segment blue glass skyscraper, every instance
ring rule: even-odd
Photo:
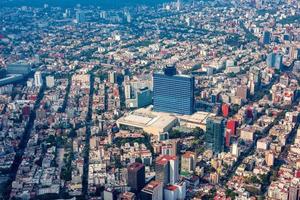
[[[176,75],[176,68],[172,66],[173,67],[166,67],[163,73],[154,73],[153,78],[153,93],[154,91],[153,99],[154,111],[162,112],[166,112],[191,115],[194,111],[194,77],[185,75]]]
[[[271,33],[269,31],[265,31],[263,34],[263,44],[270,44],[271,40]]]
[[[282,69],[281,68],[283,64],[283,57],[281,54],[277,53],[275,54],[276,53],[271,53],[267,55],[267,60],[266,58],[267,66],[270,67],[278,69]]]
[[[283,56],[280,54],[276,54],[276,56],[274,66],[276,69],[281,69],[283,64]]]
[[[276,54],[274,53],[269,53],[267,56],[266,63],[267,61],[267,66],[270,67],[274,67],[275,66]]]
[[[206,124],[205,141],[206,146],[210,149],[215,153],[220,153],[224,151],[224,143],[225,137],[224,139],[225,131],[225,122],[226,122],[225,118],[221,117],[211,117],[206,120]]]

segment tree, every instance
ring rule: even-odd
[[[135,162],[142,163],[142,159],[139,157],[135,159]]]
[[[234,192],[232,191],[234,190],[228,189],[225,191],[226,197],[230,197],[232,199],[236,199],[234,198],[238,195]]]
[[[229,74],[228,72],[228,77],[232,78],[236,77],[236,74],[234,72],[230,72]]]

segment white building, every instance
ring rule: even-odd
[[[175,184],[179,179],[179,161],[177,156],[171,156],[173,157],[169,160],[170,164],[170,182],[171,184]]]
[[[109,82],[111,83],[115,83],[116,81],[116,72],[114,71],[110,71],[109,74]]]
[[[237,157],[239,157],[240,152],[238,147],[238,143],[233,143],[232,145],[231,154]]]
[[[43,84],[42,75],[40,71],[36,71],[38,72],[35,72],[34,77],[34,85],[37,87],[41,87]]]
[[[125,97],[126,99],[130,99],[131,97],[131,85],[130,84],[126,84],[124,85],[125,91]]]
[[[53,76],[47,76],[46,79],[46,85],[49,89],[50,88],[54,87],[55,83],[55,80]]]

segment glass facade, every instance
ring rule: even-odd
[[[215,153],[219,153],[224,151],[224,142],[225,124],[225,119],[221,117],[211,117],[213,118],[208,118],[206,122],[206,123],[205,142],[208,148],[212,150]]]
[[[194,77],[183,75],[166,75],[162,73],[155,73],[153,76],[153,90],[154,94],[153,99],[154,111],[174,113],[191,115],[194,111]]]

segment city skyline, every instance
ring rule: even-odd
[[[1,0],[0,8],[0,199],[17,200],[59,199],[76,200],[278,200],[300,200],[300,2],[296,0],[163,0],[95,1],[69,0],[65,1],[49,0]]]

